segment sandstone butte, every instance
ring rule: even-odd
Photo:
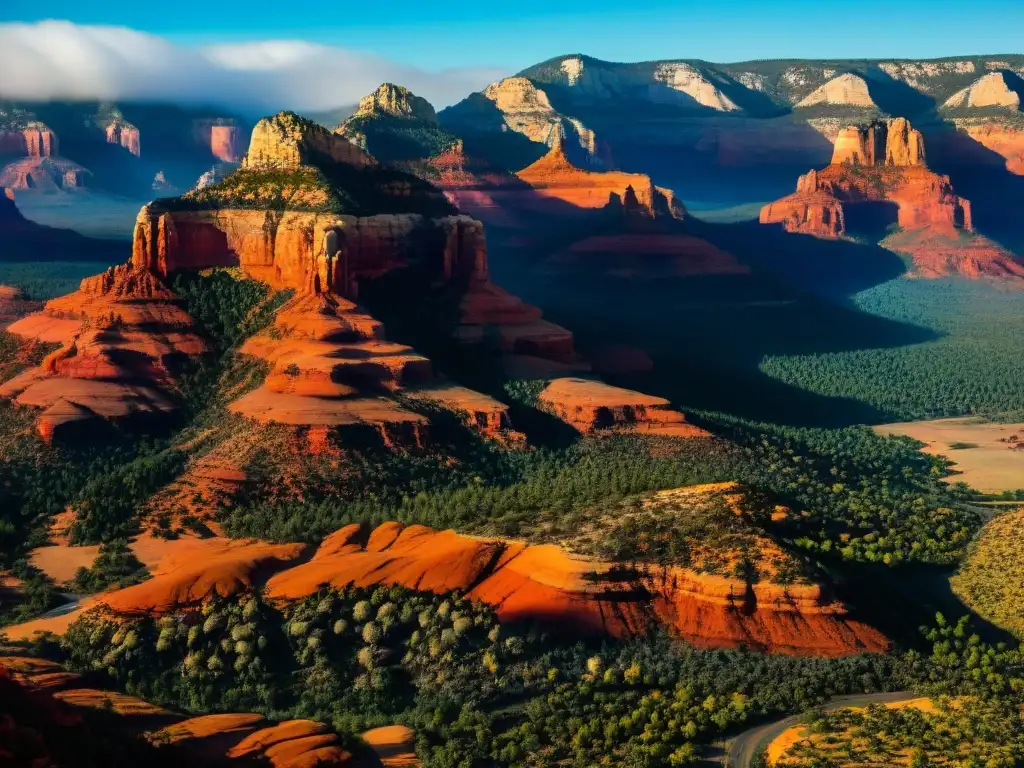
[[[901,117],[843,129],[837,137],[831,165],[819,171],[813,170],[798,179],[797,192],[761,208],[760,223],[780,223],[787,231],[827,238],[842,238],[855,221],[869,218],[876,228],[897,223],[903,231],[882,241],[883,245],[912,255],[917,269],[925,276],[955,272],[962,265],[967,275],[1017,276],[1021,266],[1013,256],[991,241],[973,234],[970,202],[956,195],[948,178],[931,172],[926,166],[923,136]]]
[[[190,206],[187,198],[169,204],[158,201],[143,207],[136,223],[131,262],[83,281],[79,292],[48,302],[42,311],[14,323],[9,330],[22,338],[62,345],[39,366],[0,386],[0,396],[42,409],[38,430],[47,440],[96,418],[117,419],[169,412],[176,406],[176,372],[181,359],[204,352],[204,344],[162,281],[175,271],[234,266],[275,288],[296,290],[296,296],[280,313],[272,330],[249,341],[242,352],[270,361],[273,370],[264,385],[231,405],[233,410],[259,420],[311,426],[368,426],[379,431],[386,443],[399,439],[421,441],[426,419],[393,401],[399,391],[462,413],[470,425],[503,440],[521,439],[509,429],[506,406],[493,399],[433,377],[429,362],[410,348],[387,341],[382,325],[356,304],[359,283],[409,264],[429,264],[437,284],[454,284],[462,293],[454,338],[464,344],[491,344],[519,374],[579,372],[588,368],[573,349],[573,335],[489,280],[485,231],[481,222],[459,214],[432,218],[419,214],[355,216],[309,212]],[[299,169],[314,161],[346,163],[373,175],[377,162],[342,137],[285,115],[259,121],[242,171]]]
[[[530,191],[523,195],[519,205],[528,205],[532,198],[542,207],[545,199],[552,198],[582,210],[607,207],[622,208],[625,212],[651,216],[662,215],[682,219],[686,211],[670,190],[655,186],[647,175],[611,171],[592,172],[576,168],[565,155],[562,138],[558,136],[547,154],[529,166],[517,172],[516,177],[529,185]]]
[[[23,156],[0,168],[0,186],[16,189],[39,189],[44,190],[83,188],[90,171],[72,161],[59,156],[59,142],[55,133],[42,123],[34,122],[19,131],[0,131],[0,155]]]
[[[269,766],[273,768],[313,768],[317,766],[345,765],[355,768],[383,765],[387,768],[412,768],[420,764],[414,754],[414,733],[405,726],[385,726],[367,731],[362,738],[378,759],[373,762],[344,750],[338,737],[329,726],[313,720],[297,719],[276,722],[256,713],[225,713],[190,717],[122,693],[87,687],[84,677],[65,671],[54,662],[30,657],[0,656],[0,695],[10,706],[14,724],[28,729],[47,726],[47,732],[74,741],[89,736],[81,713],[91,710],[102,710],[118,716],[102,725],[111,730],[107,738],[118,732],[142,737],[171,749],[196,766]],[[47,748],[53,746],[34,740],[33,765],[50,765]],[[31,740],[31,729],[20,732]]]
[[[297,600],[314,593],[322,586],[397,584],[438,593],[457,590],[494,607],[503,622],[536,621],[556,631],[630,637],[661,626],[700,647],[734,647],[744,645],[771,653],[837,655],[884,650],[888,642],[875,630],[847,616],[843,605],[827,597],[820,585],[806,584],[784,587],[768,582],[755,583],[683,569],[642,566],[628,567],[572,555],[554,544],[532,545],[525,542],[472,537],[415,525],[384,523],[373,530],[357,525],[348,526],[327,537],[307,560],[301,545],[274,545],[250,540],[208,544],[201,556],[185,550],[169,554],[147,582],[97,596],[86,608],[101,606],[119,616],[160,614],[197,605],[214,592],[226,597],[259,584],[271,600]],[[66,616],[40,620],[6,629],[11,639],[27,639],[40,630],[61,633],[85,608]]]
[[[141,156],[141,152],[140,133],[137,127],[120,119],[115,119],[107,125],[105,131],[107,143],[120,145],[136,156]]]

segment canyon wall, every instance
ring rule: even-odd
[[[46,126],[41,123],[30,123],[21,131],[0,131],[0,154],[7,154],[27,156],[36,158],[53,156],[59,154],[59,143],[56,134]]]
[[[140,133],[137,127],[121,120],[115,120],[108,125],[105,130],[106,139],[108,143],[120,145],[136,156],[141,156],[141,152]]]
[[[359,279],[376,277],[412,261],[431,259],[444,279],[487,279],[486,243],[482,224],[464,215],[429,219],[418,214],[387,214],[365,217],[312,213],[235,209],[191,211],[163,211],[156,202],[142,208],[136,222],[132,253],[132,264],[162,277],[176,271],[236,265],[255,278],[278,288],[289,288],[312,293],[333,292],[341,296],[355,298]]]
[[[972,231],[970,202],[956,195],[948,177],[933,173],[924,165],[925,157],[922,135],[901,117],[884,123],[875,122],[865,126],[852,126],[841,131],[835,146],[832,164],[819,171],[813,170],[798,179],[796,193],[764,206],[760,215],[760,223],[780,223],[789,231],[834,238],[847,234],[851,216],[860,213],[865,205],[872,204],[886,217],[884,206],[890,204],[895,208],[892,223],[906,229],[932,227],[951,232],[955,230]]]

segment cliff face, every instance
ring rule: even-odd
[[[46,126],[41,123],[30,123],[21,133],[24,138],[26,153],[31,157],[50,157],[59,154],[59,146],[56,134]]]
[[[316,155],[320,155],[332,161],[358,167],[374,165],[375,161],[358,147],[340,135],[334,134],[315,124],[291,114],[282,113],[276,116],[260,120],[253,130],[247,154],[243,162],[244,168],[296,168],[312,163]]]
[[[892,204],[895,209],[895,223],[906,229],[930,226],[951,231],[957,229],[972,230],[970,203],[955,195],[947,177],[934,174],[924,166],[924,146],[920,133],[912,128],[906,120],[898,118],[887,122],[844,129],[837,140],[832,164],[823,170],[810,172],[798,180],[796,193],[763,207],[760,218],[762,223],[782,223],[787,230],[825,237],[838,237],[846,234],[852,213],[859,213],[866,204]]]
[[[911,256],[918,274],[929,277],[957,274],[973,277],[983,276],[1021,278],[1024,266],[996,243],[973,233],[971,202],[956,195],[948,177],[935,174],[924,165],[925,153],[922,135],[901,117],[887,122],[844,129],[837,140],[832,164],[819,171],[813,170],[799,179],[796,192],[762,208],[760,223],[780,223],[787,231],[839,239],[854,230],[874,236],[887,248]],[[897,224],[902,231],[888,236],[883,230]]]
[[[0,131],[0,154],[9,154],[24,155],[35,158],[48,157],[59,154],[59,144],[56,134],[42,123],[34,122],[19,131]]]
[[[120,145],[136,156],[141,156],[140,132],[138,128],[121,120],[115,120],[108,125],[105,130],[106,138],[108,143]]]
[[[1011,110],[1019,110],[1021,106],[1022,88],[1024,84],[1015,72],[999,71],[984,75],[969,86],[957,92],[942,105],[946,108],[968,108],[999,107]]]
[[[902,167],[907,166],[925,166],[924,142],[920,132],[912,128],[905,118],[897,118],[884,122],[877,122],[864,126],[851,126],[840,130],[835,142],[832,164],[844,164],[873,167],[884,166]]]
[[[211,154],[221,162],[234,163],[239,162],[244,154],[244,139],[241,128],[234,124],[210,119],[194,120],[192,130],[194,141],[201,146],[208,148]]]
[[[0,186],[16,189],[36,189],[50,191],[61,189],[74,189],[86,186],[86,182],[91,173],[85,168],[72,161],[63,158],[46,156],[27,157],[13,162],[0,169]]]

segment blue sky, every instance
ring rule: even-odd
[[[100,2],[91,0],[0,0],[0,22],[66,19],[81,24],[120,25],[158,35],[185,45],[277,39],[300,39],[369,53],[425,69],[492,66],[511,71],[562,53],[583,52],[604,59],[630,61],[672,57],[730,61],[754,58],[843,57],[930,57],[967,54],[1021,52],[1024,23],[1024,0],[860,0],[851,4],[827,0],[700,0],[673,0],[558,2],[431,1],[417,0],[295,0],[193,0]]]

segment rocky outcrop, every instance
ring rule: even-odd
[[[233,125],[212,125],[210,129],[210,150],[212,155],[222,162],[231,163],[238,163],[242,158],[244,144],[240,127]]]
[[[374,160],[349,140],[295,114],[282,112],[275,116],[261,119],[253,130],[247,154],[243,162],[243,168],[297,168],[326,160],[358,167],[363,167],[376,164]]]
[[[46,191],[77,189],[85,186],[90,172],[78,164],[64,158],[45,156],[34,156],[12,162],[0,169],[0,186],[16,189],[36,189]]]
[[[357,525],[347,526],[324,540],[310,562],[279,572],[268,581],[266,592],[271,599],[294,600],[313,594],[324,584],[340,587],[347,585],[401,584],[429,591],[467,590],[468,597],[494,605],[502,621],[537,621],[561,632],[604,633],[619,637],[638,635],[662,626],[691,643],[704,647],[751,646],[762,650],[794,654],[812,653],[833,656],[884,649],[888,643],[875,630],[845,616],[844,606],[828,599],[818,585],[783,587],[763,582],[751,586],[738,580],[675,568],[617,567],[612,564],[570,554],[555,545],[530,545],[524,542],[476,538],[420,526],[386,522],[371,533]]]
[[[968,238],[952,238],[944,233],[924,228],[896,233],[885,238],[881,244],[892,251],[906,255],[913,261],[915,274],[924,277],[938,278],[959,275],[971,278],[989,278],[1019,280],[1024,279],[1024,262],[997,243],[979,234],[975,234]]]
[[[576,378],[559,378],[550,382],[538,397],[539,406],[584,434],[604,430],[626,430],[652,435],[689,438],[710,436],[706,431],[687,423],[683,414],[673,410],[668,400],[622,388],[609,385],[597,380]]]
[[[717,85],[709,80],[706,76],[690,65],[683,63],[666,62],[658,64],[654,73],[654,79],[657,84],[663,84],[676,98],[668,98],[664,90],[655,86],[650,87],[649,96],[652,101],[687,104],[691,100],[700,106],[722,112],[733,112],[741,110]]]
[[[852,126],[842,129],[836,139],[831,164],[846,164],[871,167],[882,166],[925,166],[924,142],[920,132],[912,128],[905,118],[896,118],[885,122],[878,121],[864,126]]]
[[[384,83],[371,94],[361,99],[354,115],[356,117],[370,117],[384,115],[403,118],[411,118],[433,123],[437,123],[437,118],[434,108],[427,100],[413,94],[406,88],[390,83]]]
[[[471,117],[467,126],[470,130],[482,130],[490,132],[512,130],[537,143],[552,146],[568,137],[580,147],[588,165],[605,166],[608,160],[607,149],[593,132],[578,118],[561,114],[552,107],[548,95],[525,77],[511,77],[492,84],[480,94],[496,111],[501,123],[497,125],[493,124],[493,116],[489,114],[481,116],[481,124]]]
[[[531,207],[530,203],[550,199],[568,204],[575,208],[583,210],[613,206],[629,212],[652,217],[663,216],[682,219],[686,213],[682,204],[675,199],[672,191],[655,186],[647,175],[616,172],[601,172],[585,171],[574,166],[565,155],[562,142],[559,138],[545,156],[517,173],[516,177],[530,186],[521,196],[530,199],[521,201],[522,206]]]
[[[859,224],[868,219],[867,227],[879,231],[894,223],[907,230],[926,227],[949,233],[959,230],[972,231],[970,203],[954,193],[948,177],[934,174],[924,166],[924,147],[921,135],[904,120],[898,118],[887,122],[845,129],[836,145],[833,164],[820,171],[813,170],[798,179],[797,192],[763,207],[760,217],[761,223],[780,223],[789,231],[834,238],[845,235],[853,223]]]
[[[1024,82],[1015,72],[997,71],[984,75],[969,86],[960,90],[944,102],[943,108],[973,108],[996,107],[1019,111],[1021,106],[1021,99],[1024,94]]]
[[[50,157],[59,155],[59,146],[56,134],[42,123],[35,122],[27,125],[21,134],[24,138],[26,154],[32,157]]]
[[[838,105],[871,108],[878,108],[870,93],[867,81],[861,76],[850,73],[846,73],[833,78],[814,90],[795,105],[797,108],[810,107],[820,105]]]
[[[169,412],[175,408],[175,376],[185,359],[205,352],[205,344],[194,332],[191,319],[177,306],[172,295],[152,273],[123,265],[83,281],[78,292],[47,302],[43,310],[13,323],[7,331],[24,339],[61,345],[38,366],[0,385],[0,397],[43,410],[38,422],[38,432],[48,441],[87,426],[96,419],[118,420]]]
[[[1024,175],[1024,128],[1003,124],[997,121],[985,120],[979,123],[971,122],[956,125],[958,130],[969,137],[987,150],[993,153],[1004,161],[1006,170],[1011,173],[1018,175]]]
[[[117,119],[107,125],[105,131],[107,143],[120,145],[136,156],[141,156],[140,134],[139,129],[135,126],[122,120]]]
[[[41,122],[29,122],[22,130],[0,130],[0,154],[20,155],[35,158],[49,157],[59,155],[59,143],[56,134]]]

